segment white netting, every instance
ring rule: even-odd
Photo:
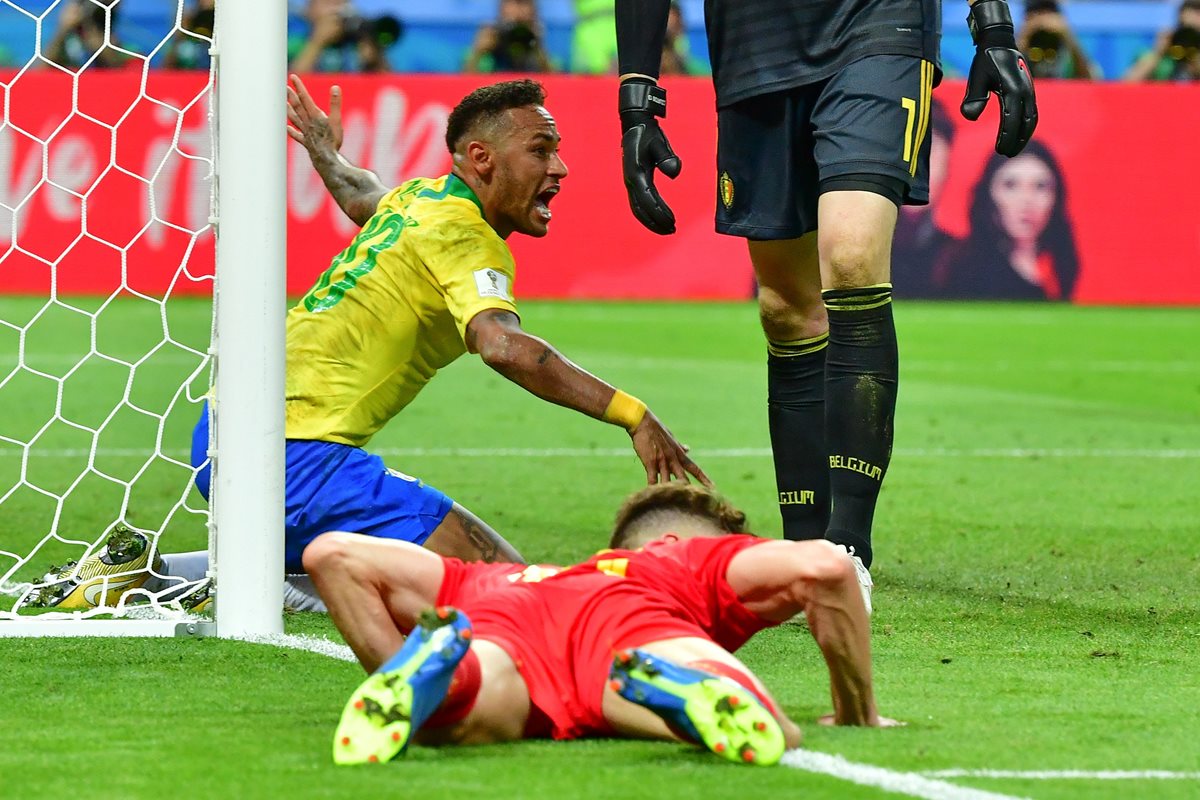
[[[0,69],[0,469],[0,618],[46,612],[28,607],[30,599],[46,596],[48,567],[75,561],[59,578],[81,578],[119,525],[146,537],[153,549],[207,550],[207,506],[194,488],[189,453],[192,429],[209,386],[213,244],[209,222],[212,175],[210,106],[212,75],[206,63],[212,14],[180,0],[162,0],[160,16],[143,0],[131,28],[117,24],[123,0],[0,0],[0,56],[16,66]],[[151,584],[123,596],[117,608],[138,603],[178,613],[180,587]],[[93,600],[134,577],[111,569],[110,581],[87,594]],[[71,612],[76,617],[113,612],[110,607]],[[193,71],[161,70],[164,65],[201,67]]]

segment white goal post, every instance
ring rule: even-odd
[[[210,635],[239,639],[282,633],[284,478],[284,336],[286,252],[286,0],[217,0],[208,84],[198,97],[179,107],[152,96],[153,68],[173,38],[209,41],[180,27],[193,0],[175,0],[175,25],[154,48],[129,49],[115,36],[112,19],[122,0],[82,0],[82,6],[103,21],[104,45],[73,68],[54,63],[44,51],[71,0],[0,0],[0,26],[13,19],[36,36],[33,58],[0,81],[0,425],[0,636],[149,636]],[[206,523],[215,621],[185,613],[172,592],[139,592],[135,601],[81,610],[13,608],[39,586],[37,574],[52,560],[84,560],[100,551],[117,522],[144,534],[158,552],[174,552],[169,528],[188,527],[194,540]],[[140,94],[120,118],[99,119],[87,101],[88,78],[105,49],[142,76]],[[124,179],[145,202],[131,238],[107,241],[88,224],[104,215],[104,180]],[[210,399],[212,482],[210,512],[198,498],[179,418],[195,419],[206,396]],[[185,241],[169,287],[154,292],[135,285],[133,257],[153,237]],[[78,302],[65,279],[85,245],[118,264],[112,295]],[[210,214],[193,225],[182,223],[163,207],[169,190],[199,165],[207,167],[213,196]],[[212,284],[211,342],[195,343],[176,332],[176,293],[180,285]],[[68,83],[71,106],[63,118],[39,127],[25,123],[43,112],[20,82],[38,70]],[[134,153],[145,169],[131,170],[121,134],[143,106],[175,132],[166,147]],[[161,318],[161,340],[141,352],[116,355],[99,339],[135,318]],[[93,170],[63,133],[74,123],[86,124],[110,145]],[[67,408],[80,394],[112,385],[119,394],[111,411],[79,414]],[[185,117],[209,107],[209,154],[186,146]],[[41,245],[54,231],[37,229],[39,202],[62,211],[70,224],[58,246]],[[137,483],[155,470],[172,476],[156,484],[155,513],[136,517]],[[48,293],[32,297],[7,279],[25,266],[46,277]],[[212,231],[216,233],[215,281],[188,261]],[[163,363],[173,363],[183,383],[151,386]],[[44,415],[18,407],[33,396],[34,386],[49,408]],[[102,383],[94,374],[115,372],[129,377]],[[79,325],[75,340],[59,318]],[[123,221],[138,211],[121,208]]]

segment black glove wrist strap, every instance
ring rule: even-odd
[[[666,90],[654,84],[636,79],[632,79],[621,84],[619,88],[619,113],[623,115],[631,112],[638,113],[645,113],[666,118]]]
[[[1016,49],[1014,27],[1008,3],[1003,0],[979,0],[971,6],[967,19],[968,26],[975,45],[981,50],[993,47],[1001,47]]]

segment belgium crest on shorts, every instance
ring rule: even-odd
[[[727,210],[731,210],[734,199],[734,184],[728,172],[723,171],[720,176],[718,183],[719,197],[721,202]]]

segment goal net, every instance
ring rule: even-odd
[[[217,369],[244,383],[244,370],[219,353],[217,298],[239,290],[214,269],[224,233],[216,211],[218,69],[210,63],[214,22],[212,3],[166,2],[160,20],[144,13],[125,26],[123,0],[0,0],[0,56],[13,65],[0,70],[0,489],[0,634],[101,633],[171,634],[183,622],[207,629],[190,610],[216,582],[225,584],[219,559],[220,501],[214,496],[215,517],[194,485],[192,430],[210,397]],[[160,554],[208,550],[211,557],[208,572],[182,580],[161,565]],[[241,386],[235,391],[261,394],[263,387]],[[113,620],[156,623],[152,625],[105,624]],[[202,459],[212,442],[196,443]]]

